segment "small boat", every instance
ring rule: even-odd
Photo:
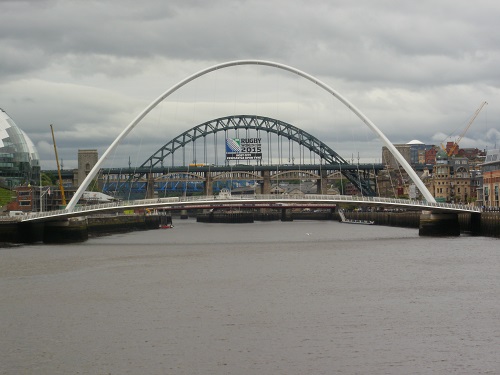
[[[344,213],[342,209],[340,209],[338,210],[341,221],[340,219],[341,224],[342,223],[355,224],[370,225],[374,225],[375,223],[374,221],[362,220],[351,220],[346,218]]]
[[[159,227],[159,229],[169,229],[175,227],[171,224],[160,224]]]

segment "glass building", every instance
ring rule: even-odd
[[[33,143],[23,130],[21,130],[7,114],[4,110],[0,109],[0,184],[6,187],[11,188],[24,185],[38,185],[40,176],[40,162],[38,153]]]

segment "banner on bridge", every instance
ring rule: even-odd
[[[226,160],[262,160],[262,153],[261,138],[226,138]]]

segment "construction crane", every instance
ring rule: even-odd
[[[448,157],[452,156],[457,148],[459,143],[474,121],[481,111],[484,106],[488,104],[485,100],[476,111],[461,134],[459,136],[457,139],[449,149],[449,151],[441,142],[441,148],[446,152],[447,152]]]
[[[54,134],[53,128],[52,124],[50,124],[55,154],[56,161],[58,173],[59,182],[59,186],[61,195],[61,202],[63,206],[66,206],[66,201],[64,189],[63,185],[61,172],[59,163],[57,149]]]

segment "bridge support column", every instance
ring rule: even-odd
[[[281,221],[293,221],[292,213],[291,209],[282,208],[281,211]]]
[[[154,198],[154,183],[155,185],[154,177],[152,173],[148,173],[150,174],[147,174],[147,178],[146,195],[146,199],[150,199]]]
[[[262,171],[263,182],[261,186],[261,194],[269,195],[271,192],[271,188],[270,171],[266,170],[268,171]]]
[[[419,232],[419,236],[443,237],[450,236],[460,236],[460,227],[458,218],[458,214],[454,213],[435,213],[428,211],[423,211],[420,217]]]
[[[320,194],[327,194],[328,188],[327,172],[326,170],[322,170],[318,172],[321,178],[317,181],[317,193]]]
[[[205,172],[204,191],[204,193],[206,196],[213,195],[212,180],[211,173],[209,172]]]

